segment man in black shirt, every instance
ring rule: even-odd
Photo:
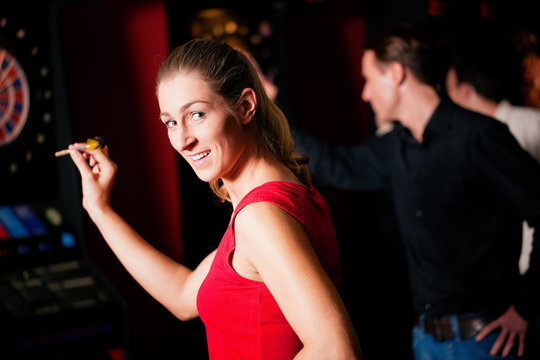
[[[352,190],[391,188],[399,225],[407,254],[414,309],[417,313],[417,324],[413,332],[414,351],[417,358],[430,359],[428,353],[457,358],[476,359],[481,352],[511,357],[523,354],[528,321],[536,316],[540,299],[540,260],[538,250],[532,251],[529,272],[520,277],[518,265],[521,242],[521,223],[524,218],[534,229],[540,220],[540,166],[516,141],[505,125],[489,117],[463,109],[437,93],[430,77],[434,65],[430,43],[414,28],[402,27],[381,35],[364,52],[361,69],[366,80],[362,98],[369,102],[376,116],[376,123],[381,128],[397,119],[393,129],[358,146],[333,147],[297,131],[296,139],[298,146],[311,155],[310,168],[315,177],[324,184]],[[534,249],[540,248],[537,232],[534,241]]]

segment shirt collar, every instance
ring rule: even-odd
[[[446,133],[449,127],[450,123],[451,115],[453,112],[456,105],[451,102],[451,100],[446,97],[442,96],[438,105],[429,120],[424,131],[423,138],[424,142],[428,141],[431,137],[436,136],[440,134]]]
[[[423,134],[423,145],[427,144],[432,137],[437,137],[437,135],[446,133],[450,127],[456,105],[447,97],[442,96],[438,105],[428,121]],[[401,137],[406,138],[413,143],[419,144],[417,141],[412,135],[409,129],[405,127],[400,123],[396,122],[397,126],[393,128],[399,133]]]

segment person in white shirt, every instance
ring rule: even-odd
[[[490,116],[506,124],[511,132],[522,147],[540,163],[540,109],[513,105],[503,97],[503,87],[499,75],[502,70],[497,62],[489,58],[487,52],[479,52],[458,58],[448,70],[446,78],[446,87],[447,93],[451,100],[457,104],[468,109]],[[533,231],[524,221],[522,251],[519,264],[521,273],[525,272],[529,266],[529,256],[532,249],[532,237]]]

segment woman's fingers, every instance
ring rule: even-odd
[[[109,182],[114,179],[117,167],[115,163],[111,161],[108,155],[108,149],[106,146],[102,149],[90,150],[84,149],[76,150],[82,144],[76,143],[69,146],[70,151],[70,155],[78,169],[84,179],[89,180],[91,176],[97,181],[101,183],[104,181]],[[99,175],[99,178],[94,178],[95,175]]]
[[[94,150],[82,149],[77,150],[79,144],[74,144],[69,146],[70,152],[70,156],[77,167],[81,175],[83,195],[83,207],[88,211],[105,207],[110,205],[109,197],[113,185],[117,167],[115,163],[110,160],[107,154],[108,149],[98,149]]]
[[[82,177],[84,178],[92,175],[92,172],[90,167],[86,160],[81,152],[77,151],[70,151],[70,155],[74,163],[78,169]],[[69,148],[70,150],[75,149],[76,145],[77,144],[73,145],[70,145]]]

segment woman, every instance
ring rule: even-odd
[[[357,359],[360,353],[357,338],[335,286],[339,286],[339,260],[335,235],[326,204],[310,183],[305,158],[294,153],[294,146],[284,115],[266,95],[256,72],[244,55],[219,41],[192,40],[172,52],[160,68],[157,79],[157,94],[163,122],[172,145],[187,161],[201,180],[208,182],[217,196],[232,203],[234,211],[228,228],[217,250],[208,255],[194,271],[170,259],[141,238],[111,207],[109,197],[117,166],[109,159],[107,149],[80,152],[73,150],[69,153],[81,173],[83,188],[83,205],[111,248],[133,277],[155,298],[180,319],[187,320],[200,316],[206,327],[210,359],[236,358],[253,359]]]

